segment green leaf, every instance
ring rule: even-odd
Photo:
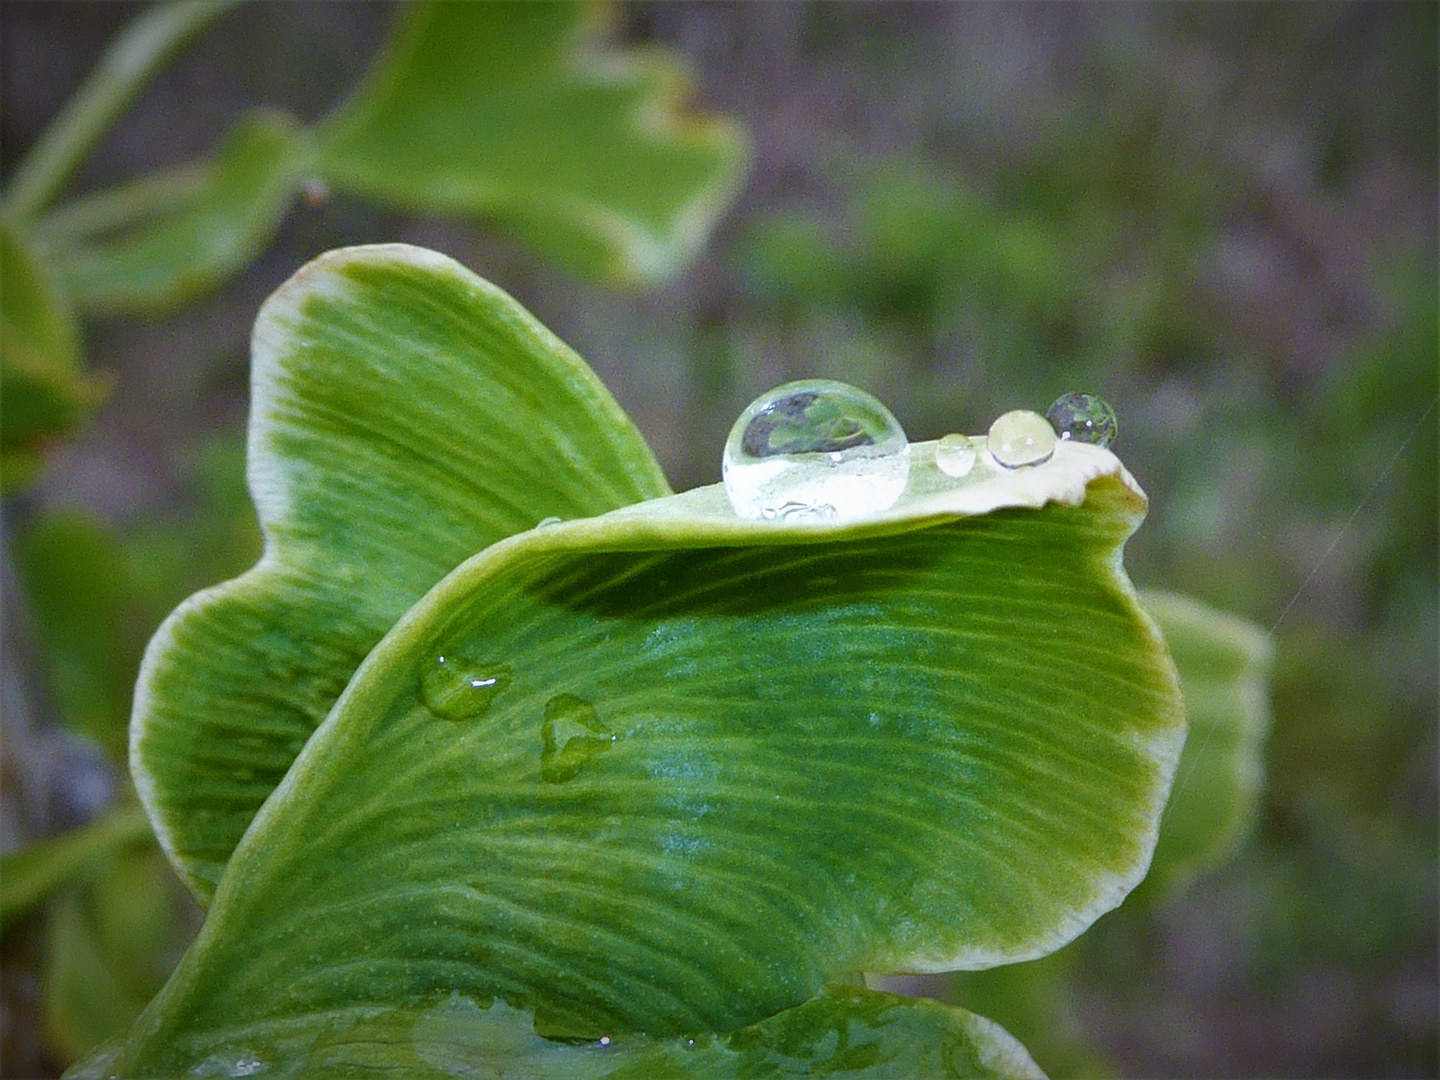
[[[0,929],[7,928],[15,917],[23,914],[61,889],[91,875],[117,850],[148,842],[151,835],[149,824],[138,807],[125,807],[112,810],[88,824],[55,837],[0,856]]]
[[[1143,876],[1184,734],[1183,708],[1169,654],[1119,568],[1120,549],[1143,515],[1144,497],[1108,450],[1063,442],[1048,464],[1011,473],[981,464],[961,483],[935,468],[932,443],[913,447],[911,487],[894,508],[858,522],[782,523],[738,519],[715,487],[512,536],[469,559],[410,610],[370,655],[234,851],[198,941],[116,1059],[131,1073],[176,1073],[243,1045],[288,1059],[367,1010],[417,1006],[449,992],[535,1011],[537,1030],[564,1037],[736,1030],[803,1003],[843,972],[974,968],[1045,954],[1077,934]],[[437,675],[441,659],[470,667],[471,716]],[[552,768],[575,739],[574,768]]]
[[[16,564],[56,696],[60,717],[67,726],[91,738],[118,761],[124,761],[128,718],[141,641],[155,623],[133,627],[131,589],[119,540],[110,529],[91,516],[68,510],[32,518],[16,536]]]
[[[5,191],[5,212],[14,220],[31,221],[43,209],[90,150],[161,66],[184,42],[234,6],[239,0],[175,0],[151,5],[127,24],[123,32],[108,45],[98,65],[25,155]]]
[[[1262,744],[1269,726],[1269,676],[1272,643],[1261,627],[1182,596],[1149,589],[1140,594],[1142,605],[1163,630],[1179,673],[1189,719],[1189,732],[1149,873],[1123,906],[1104,920],[1111,932],[1125,927],[1138,936],[1152,924],[1156,904],[1177,896],[1195,875],[1234,853],[1255,817],[1263,780]],[[1096,1077],[1111,1074],[1072,1019],[1089,981],[1079,977],[1109,943],[1104,936],[1088,935],[1076,944],[1033,962],[952,976],[948,996],[1002,1023],[1021,1040],[1052,1075]]]
[[[1167,806],[1153,863],[1141,895],[1146,899],[1174,897],[1197,874],[1224,860],[1238,848],[1254,823],[1264,782],[1264,745],[1270,726],[1269,682],[1273,653],[1272,639],[1260,626],[1182,596],[1154,590],[1142,594],[1143,607],[1160,623],[1179,671],[1190,722],[1190,734],[1182,755],[1174,791]]]
[[[197,923],[183,914],[192,908],[158,849],[148,843],[141,849],[108,852],[91,879],[63,894],[50,912],[47,963],[44,978],[45,1025],[49,1044],[65,1060],[73,1060],[126,1029],[162,985]]]
[[[246,1069],[272,1078],[304,1077],[323,1080],[384,1075],[416,1078],[524,1076],[528,1080],[653,1080],[660,1077],[699,1080],[739,1080],[752,1077],[821,1075],[850,1078],[1016,1080],[1044,1080],[1024,1048],[995,1023],[955,1007],[850,987],[832,987],[804,1004],[728,1035],[661,1038],[634,1036],[584,1044],[544,1039],[534,1033],[530,1015],[499,1002],[480,1003],[452,992],[426,1007],[399,1009],[343,1020],[301,1053],[260,1058],[252,1042],[216,1049],[191,1076],[244,1076]],[[112,1076],[124,1068],[121,1045],[114,1044],[66,1076],[74,1080]]]
[[[424,592],[468,555],[548,517],[583,517],[669,491],[643,439],[584,363],[505,294],[445,257],[400,244],[336,251],[304,267],[261,309],[254,335],[248,477],[265,540],[265,555],[250,573],[192,598],[161,625],[142,663],[132,726],[132,769],[162,845],[201,900],[208,898],[235,844],[369,649]]]
[[[742,179],[748,149],[740,130],[721,120],[683,110],[688,80],[675,59],[659,51],[623,53],[597,47],[591,18],[597,9],[574,3],[441,4],[414,5],[372,74],[322,135],[324,173],[331,184],[422,212],[477,214],[498,220],[543,253],[586,273],[628,282],[652,282],[668,276],[696,253]]]
[[[246,265],[257,256],[277,230],[314,158],[308,136],[290,116],[266,109],[251,114],[235,125],[212,164],[189,172],[188,191],[156,208],[157,214],[114,233],[72,244],[55,243],[53,248],[60,272],[79,304],[88,310],[107,313],[173,306],[205,290]],[[85,207],[71,207],[68,231],[85,212]],[[95,198],[126,201],[126,191]],[[100,216],[91,202],[90,216]]]
[[[0,486],[10,491],[28,479],[42,459],[47,448],[81,422],[106,395],[109,380],[82,373],[80,331],[69,298],[14,224],[0,219],[0,387],[0,410],[5,418],[0,439]]]

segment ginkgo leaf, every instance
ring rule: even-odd
[[[38,257],[28,237],[9,221],[0,221],[0,384],[4,421],[3,434],[0,438],[0,487],[10,490],[25,482],[39,465],[47,448],[85,418],[108,393],[108,379],[82,371],[80,329],[70,299],[44,260]]]
[[[160,308],[181,303],[242,268],[257,256],[277,230],[314,158],[308,135],[291,117],[273,110],[259,110],[239,122],[211,161],[184,174],[190,179],[151,217],[127,224],[124,230],[71,243],[57,243],[52,247],[56,267],[77,302],[87,310],[106,313]],[[106,197],[124,199],[122,191]]]
[[[304,1058],[329,1032],[383,1008],[412,1008],[451,992],[532,1012],[539,1033],[572,1038],[736,1031],[803,1004],[843,972],[975,968],[1041,955],[1068,941],[1123,897],[1145,872],[1186,726],[1170,654],[1119,568],[1120,549],[1143,515],[1144,497],[1108,450],[1063,442],[1047,464],[1012,472],[983,465],[958,482],[935,468],[932,443],[914,446],[910,488],[889,511],[851,522],[742,521],[715,487],[526,532],[485,548],[429,592],[373,650],[235,850],[198,941],[110,1063],[122,1073],[182,1072],[244,1049],[259,1061]]]
[[[438,3],[411,7],[380,63],[321,134],[323,174],[332,185],[419,211],[481,215],[500,221],[541,251],[583,272],[627,282],[651,282],[666,277],[695,254],[743,178],[748,150],[741,130],[721,119],[685,110],[686,76],[675,59],[661,52],[621,52],[596,46],[593,21],[597,8],[574,3]]]
[[[955,1007],[847,986],[835,986],[800,1006],[733,1033],[664,1038],[636,1036],[579,1042],[546,1039],[534,1033],[531,1015],[498,1002],[479,1002],[454,992],[419,1007],[399,1008],[341,1020],[299,1052],[261,1058],[250,1042],[215,1048],[189,1075],[233,1077],[251,1075],[312,1080],[388,1076],[425,1080],[459,1077],[524,1077],[528,1080],[739,1080],[756,1077],[820,1075],[857,1080],[1043,1080],[1043,1075],[1023,1047],[995,1023]],[[116,1042],[67,1074],[70,1080],[110,1077],[124,1070],[123,1045]]]
[[[1154,860],[1143,891],[1146,897],[1165,899],[1184,887],[1194,876],[1230,855],[1244,839],[1254,822],[1264,782],[1264,743],[1270,727],[1269,679],[1274,649],[1272,640],[1259,625],[1188,598],[1156,589],[1143,592],[1142,604],[1161,626],[1180,672],[1191,732],[1177,771],[1177,780],[1164,816]]]
[[[266,543],[262,560],[246,575],[191,598],[164,623],[150,644],[139,676],[131,734],[132,773],[163,846],[196,894],[207,900],[233,847],[369,649],[428,588],[473,552],[551,516],[582,517],[669,491],[641,437],[585,364],[504,293],[443,256],[401,244],[334,251],[302,269],[261,308],[254,335],[248,477]]]

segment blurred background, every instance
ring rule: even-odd
[[[589,361],[649,439],[676,490],[718,481],[724,435],[751,398],[788,379],[829,376],[864,387],[890,406],[913,440],[984,431],[997,414],[1083,388],[1107,397],[1121,419],[1116,449],[1151,496],[1151,516],[1126,550],[1136,584],[1174,589],[1251,619],[1273,633],[1276,655],[1265,795],[1250,837],[1236,854],[1144,920],[1102,919],[1053,996],[1053,1036],[1023,1039],[1051,1072],[1147,1077],[1437,1076],[1437,287],[1437,6],[1432,4],[623,3],[610,12],[611,44],[673,50],[693,71],[693,109],[728,115],[748,132],[754,151],[746,184],[697,259],[672,280],[648,289],[609,288],[572,273],[483,221],[398,213],[335,191],[299,202],[245,274],[169,313],[86,320],[87,363],[111,381],[108,399],[4,505],[4,849],[85,823],[124,792],[124,730],[138,657],[155,625],[184,595],[247,568],[259,549],[242,475],[250,326],[263,298],[316,253],[347,244],[401,240],[443,250],[507,290]],[[78,192],[203,156],[248,107],[277,104],[305,121],[321,117],[369,67],[394,15],[390,4],[261,2],[239,7],[197,37],[139,97],[74,180]],[[80,1014],[149,995],[197,923],[166,868],[136,861],[109,868],[110,880],[16,919],[3,941],[4,1076],[52,1075],[109,1019]],[[0,133],[5,178],[139,4],[8,0],[2,10]],[[165,932],[131,940],[130,972],[96,952],[107,925],[151,925],[162,903]],[[926,987],[984,1012],[957,982]]]

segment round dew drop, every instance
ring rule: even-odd
[[[1102,447],[1108,447],[1118,433],[1118,422],[1113,408],[1103,399],[1095,395],[1075,392],[1063,395],[1048,408],[1045,415],[1061,440],[1090,443]]]
[[[1004,414],[991,425],[987,437],[987,449],[991,457],[1004,468],[1014,469],[1042,464],[1052,456],[1057,442],[1055,430],[1045,418],[1029,410],[1015,410]]]
[[[745,409],[732,428],[724,450],[722,470],[727,495],[738,516],[749,519],[784,520],[843,520],[884,511],[898,500],[909,478],[910,446],[902,427],[888,409],[871,395],[852,386],[832,380],[804,380],[783,385],[760,396]]]
[[[483,715],[496,697],[510,685],[512,674],[508,663],[482,663],[451,654],[437,656],[421,667],[419,681],[420,697],[426,708],[437,717],[454,721],[467,720]]]
[[[940,471],[949,476],[957,478],[965,476],[972,470],[976,459],[976,453],[969,437],[958,434],[950,434],[943,437],[937,442],[935,450],[935,462]]]

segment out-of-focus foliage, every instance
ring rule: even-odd
[[[292,203],[314,157],[307,132],[285,113],[264,109],[239,121],[211,160],[167,176],[145,177],[120,190],[89,197],[84,204],[57,210],[52,220],[39,225],[41,241],[52,253],[60,275],[78,305],[90,312],[120,312],[161,308],[183,302],[242,269],[265,248]],[[120,220],[107,229],[106,216]]]
[[[37,259],[17,231],[0,219],[0,364],[0,389],[4,402],[4,424],[0,439],[0,486],[11,487],[30,478],[52,441],[73,428],[104,396],[107,379],[83,374],[80,327],[67,297],[42,259]]]
[[[1078,952],[1004,970],[1018,1001],[1048,1001],[1055,1031],[1103,1051],[1117,1075],[1436,1075],[1436,420],[1435,231],[1436,19],[1433,5],[1341,4],[1318,6],[731,5],[637,4],[621,8],[617,37],[683,49],[710,101],[750,126],[758,149],[752,185],[695,274],[664,294],[637,301],[538,273],[525,255],[455,224],[443,231],[335,198],[318,207],[302,201],[281,230],[279,255],[255,271],[239,313],[215,300],[195,322],[94,326],[120,379],[92,434],[35,489],[39,510],[86,498],[133,536],[162,501],[193,497],[160,466],[190,453],[200,418],[239,427],[247,328],[258,300],[306,257],[339,244],[408,238],[450,251],[502,284],[599,367],[680,488],[714,480],[726,429],[751,396],[789,378],[827,374],[858,383],[891,404],[913,438],[982,429],[995,414],[1082,387],[1103,393],[1121,413],[1121,451],[1157,508],[1126,550],[1136,581],[1187,591],[1274,629],[1276,687],[1266,789],[1255,834],[1232,863],[1214,869],[1147,920],[1102,919]],[[303,18],[316,24],[305,61],[272,63],[273,45],[242,7],[238,32],[166,90],[165,104],[217,85],[244,102],[241,78],[353,81],[366,60],[338,55],[328,20],[378,17],[362,6],[267,7],[266,20]],[[1053,1075],[1098,1075],[1091,1052],[1026,1041]],[[7,102],[62,75],[61,63],[6,81]],[[856,280],[862,260],[897,274],[901,288]],[[20,42],[26,8],[7,10],[7,41]],[[190,546],[177,534],[151,548],[180,554]],[[872,250],[881,235],[904,259]]]
[[[105,128],[175,47],[233,6],[234,0],[173,0],[150,7],[111,44],[94,75],[24,158],[0,208],[5,227],[6,320],[0,338],[6,409],[4,475],[11,487],[28,477],[42,448],[75,426],[96,402],[102,385],[80,376],[80,351],[72,306],[92,315],[172,308],[238,272],[264,252],[299,195],[327,199],[329,190],[352,191],[418,212],[476,215],[505,223],[562,266],[612,282],[653,284],[672,276],[694,257],[733,197],[745,170],[748,148],[741,128],[722,118],[683,113],[688,91],[684,66],[661,50],[641,57],[602,45],[594,9],[572,0],[539,3],[435,4],[420,0],[404,5],[393,38],[361,85],[323,122],[311,128],[279,108],[259,108],[240,118],[211,157],[50,207],[61,186]]]
[[[698,252],[742,180],[747,153],[744,133],[729,121],[680,111],[688,91],[685,69],[663,50],[624,54],[595,48],[598,8],[573,4],[504,2],[416,6],[365,84],[322,131],[317,169],[328,183],[422,212],[476,213],[496,218],[556,262],[601,279],[651,285],[673,275]]]

